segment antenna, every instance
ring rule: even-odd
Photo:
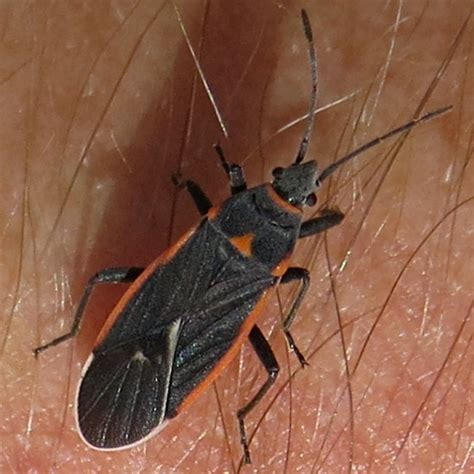
[[[451,110],[454,106],[447,106],[430,112],[418,118],[412,120],[399,127],[392,130],[381,136],[375,138],[330,165],[322,171],[318,178],[321,183],[323,181],[343,165],[373,147],[394,136],[410,130],[419,124],[430,120],[446,113]]]
[[[298,153],[295,160],[295,164],[299,164],[304,160],[308,147],[315,120],[317,96],[317,68],[316,55],[313,40],[313,35],[309,19],[306,11],[302,8],[301,13],[304,31],[308,44],[308,50],[311,72],[311,94],[310,107],[308,117],[307,127],[301,142]]]

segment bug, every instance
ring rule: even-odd
[[[304,268],[290,266],[290,258],[298,239],[316,235],[340,223],[344,217],[341,211],[326,209],[318,217],[303,220],[303,208],[316,205],[316,190],[337,169],[369,148],[424,121],[446,112],[446,108],[424,115],[373,140],[319,172],[315,161],[305,161],[316,110],[317,86],[317,69],[310,22],[303,9],[302,20],[310,58],[312,85],[308,122],[296,158],[288,167],[274,169],[272,182],[248,189],[240,165],[228,163],[220,146],[215,147],[230,184],[231,197],[219,206],[213,206],[201,188],[192,181],[175,179],[175,183],[189,192],[202,216],[202,220],[146,268],[130,267],[110,268],[100,271],[89,280],[79,303],[69,332],[33,350],[35,355],[77,335],[89,300],[94,288],[100,284],[130,283],[129,287],[107,319],[84,366],[76,397],[76,413],[79,432],[85,443],[98,450],[118,450],[132,447],[148,439],[162,429],[167,422],[185,409],[216,379],[235,356],[247,337],[267,373],[267,379],[246,405],[237,412],[245,463],[251,460],[244,420],[265,395],[277,378],[279,366],[270,346],[256,323],[272,288],[279,284],[300,283],[298,293],[283,323],[283,330],[289,345],[303,367],[307,363],[289,331],[310,284],[310,273]]]

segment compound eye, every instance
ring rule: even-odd
[[[280,178],[282,176],[284,169],[285,168],[280,167],[276,167],[276,168],[272,170],[272,174],[274,178]]]
[[[305,201],[305,204],[310,207],[313,207],[317,202],[317,198],[315,194],[313,193],[312,193],[308,195]]]

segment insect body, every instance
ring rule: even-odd
[[[216,377],[236,353],[248,335],[273,380],[278,368],[276,361],[255,322],[270,288],[278,283],[301,279],[307,285],[309,277],[306,270],[288,266],[288,259],[300,234],[313,231],[308,226],[326,227],[339,220],[341,215],[325,216],[301,225],[302,215],[300,208],[291,205],[275,191],[275,185],[267,184],[235,194],[221,206],[210,209],[197,227],[188,233],[163,256],[142,272],[125,294],[100,334],[82,380],[78,395],[78,418],[81,431],[87,443],[99,448],[110,449],[130,445],[144,438],[165,420],[173,417]],[[314,161],[303,165],[296,165],[294,171],[304,171],[303,178],[316,182]],[[108,270],[106,275],[122,278],[124,271],[116,272]],[[124,272],[136,275],[138,270]],[[279,178],[282,185],[287,181]]]
[[[273,182],[248,189],[240,165],[228,165],[220,146],[217,150],[229,179],[232,196],[221,205],[214,207],[199,186],[195,182],[174,180],[177,185],[188,189],[203,219],[147,268],[114,268],[103,270],[90,279],[82,297],[70,332],[36,349],[34,355],[76,335],[93,288],[99,283],[132,283],[107,320],[84,367],[77,395],[76,406],[79,431],[87,444],[98,450],[115,450],[131,447],[149,438],[186,407],[216,378],[236,355],[242,343],[248,338],[268,374],[267,379],[248,404],[237,412],[245,462],[251,462],[244,422],[246,416],[266,393],[276,378],[279,368],[272,350],[256,323],[271,288],[277,285],[297,281],[301,283],[298,295],[284,321],[283,328],[289,344],[303,366],[306,362],[294,342],[289,330],[309,284],[309,272],[303,268],[290,266],[289,260],[298,239],[322,232],[339,223],[344,216],[338,211],[326,209],[319,217],[303,220],[303,207],[316,204],[315,193],[321,183],[340,166],[371,146],[447,110],[443,109],[415,120],[374,140],[320,172],[314,161],[304,161],[315,113],[316,91],[316,66],[309,21],[303,10],[303,24],[309,46],[313,85],[308,126],[295,161],[290,166],[273,170]]]

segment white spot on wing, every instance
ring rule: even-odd
[[[133,356],[131,360],[143,363],[150,360],[143,354],[144,353],[140,350],[137,350]]]

